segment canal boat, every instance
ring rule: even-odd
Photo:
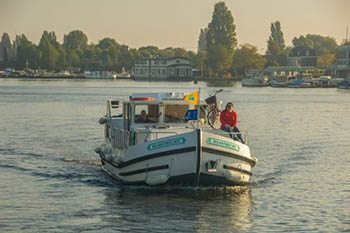
[[[269,86],[269,80],[268,76],[263,73],[262,71],[258,70],[248,70],[247,72],[246,70],[245,76],[242,80],[241,82],[243,87],[260,87]]]
[[[94,150],[99,154],[104,171],[122,183],[140,185],[180,185],[196,187],[205,186],[225,186],[246,185],[250,183],[253,168],[258,160],[251,155],[246,134],[244,143],[240,141],[230,133],[212,127],[208,124],[209,106],[204,100],[199,101],[198,92],[194,94],[186,95],[182,93],[141,93],[133,94],[126,100],[106,100],[106,113],[99,121],[104,127],[104,143]]]
[[[339,83],[338,85],[338,89],[350,89],[350,78],[349,80],[345,80]]]

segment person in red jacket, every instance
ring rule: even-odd
[[[234,133],[229,135],[234,139],[238,138],[243,144],[244,142],[244,141],[238,128],[237,129],[237,125],[238,119],[237,114],[234,110],[233,104],[232,102],[228,102],[226,106],[224,111],[222,111],[220,115],[221,129],[227,132]]]

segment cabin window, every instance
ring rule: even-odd
[[[135,123],[158,123],[159,121],[159,105],[153,104],[137,104],[139,105],[135,105],[135,117],[134,119]]]
[[[165,108],[165,113],[164,122],[167,123],[183,123],[184,121],[185,115],[188,109],[188,105],[166,105]]]

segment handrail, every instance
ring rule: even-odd
[[[116,148],[122,149],[126,148],[129,146],[130,132],[126,130],[115,128],[113,128],[112,133],[112,141],[113,147],[118,147]]]

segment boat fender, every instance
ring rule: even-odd
[[[107,154],[106,156],[105,154],[105,159],[110,162],[113,160],[113,155],[111,154]]]
[[[169,177],[169,175],[161,174],[163,175],[160,175],[148,176],[145,181],[147,184],[151,186],[164,184],[168,181]]]
[[[108,154],[111,154],[112,149],[110,148],[112,147],[106,144],[103,144],[99,147],[95,148],[95,152],[101,156],[102,155],[103,155],[103,157],[107,157],[104,155]]]
[[[103,158],[104,160],[105,158],[105,156],[101,148],[102,147],[97,147],[96,149],[95,147],[95,151],[98,155],[99,154],[100,157],[102,161],[102,164],[104,164]]]
[[[250,165],[252,166],[253,168],[256,164],[258,160],[255,156],[251,156],[252,161],[253,159],[253,164]]]
[[[123,151],[119,150],[121,149],[116,148],[115,147],[112,151],[111,155],[114,162],[119,163],[120,163],[120,162],[123,158],[122,153],[123,155]]]
[[[96,149],[95,147],[95,151],[97,154],[101,154],[102,152],[102,151],[101,147],[97,147]]]
[[[106,117],[102,117],[98,120],[99,124],[105,124],[107,122],[107,118]]]
[[[226,169],[224,171],[224,175],[227,180],[239,182],[241,181],[241,174],[239,172],[233,171]]]

